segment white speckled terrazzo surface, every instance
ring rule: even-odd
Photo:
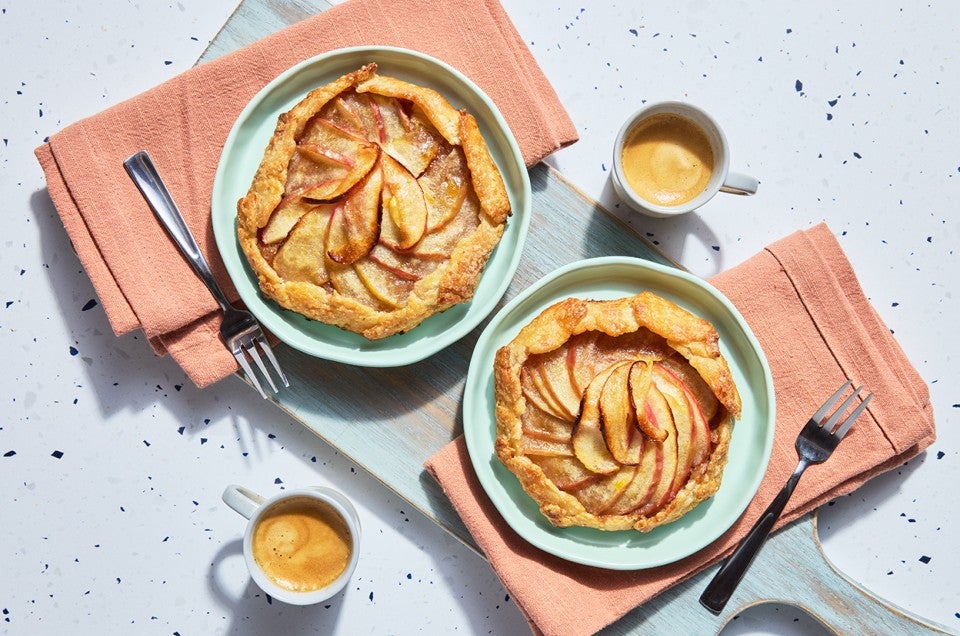
[[[199,392],[171,360],[155,358],[143,338],[114,336],[48,198],[33,149],[60,128],[155,85],[192,65],[234,9],[236,0],[139,3],[0,2],[0,187],[5,222],[0,257],[0,498],[0,632],[14,634],[135,633],[161,634],[262,633],[524,634],[526,623],[485,562],[234,378]],[[504,5],[574,119],[582,140],[547,161],[584,192],[615,211],[672,258],[703,277],[734,266],[779,237],[825,220],[836,233],[878,311],[930,386],[940,437],[925,454],[827,507],[819,518],[826,553],[848,576],[898,605],[957,631],[960,627],[960,555],[955,547],[960,456],[956,278],[958,274],[960,175],[960,49],[954,27],[960,20],[960,6],[950,2],[754,3],[689,2],[652,5],[504,0]],[[360,564],[345,592],[319,607],[295,608],[271,602],[249,581],[239,552],[242,520],[219,501],[222,487],[234,481],[268,494],[290,485],[325,484],[341,488],[358,506],[364,531]],[[680,219],[653,221],[620,211],[609,182],[611,143],[623,119],[648,100],[688,100],[710,111],[727,131],[735,169],[760,178],[760,193],[752,199],[720,195],[700,211]],[[820,630],[795,607],[775,606],[750,610],[728,626],[723,634],[809,634]]]

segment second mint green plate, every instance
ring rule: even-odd
[[[340,49],[306,60],[277,77],[261,90],[240,114],[225,143],[215,177],[211,203],[212,222],[217,247],[242,300],[264,326],[286,344],[316,357],[360,366],[385,367],[408,365],[430,356],[466,335],[493,311],[512,280],[521,255],[530,219],[531,185],[518,145],[502,116],[491,100],[469,79],[445,63],[415,51],[389,47],[358,47]],[[378,63],[378,73],[437,89],[454,107],[467,109],[476,118],[493,157],[503,177],[513,210],[499,245],[489,259],[473,299],[431,317],[409,332],[374,341],[330,325],[320,323],[285,309],[260,294],[256,277],[250,268],[236,238],[236,203],[246,194],[280,114],[290,109],[312,89],[323,85],[370,62]]]
[[[737,520],[754,496],[766,471],[774,436],[775,400],[771,374],[764,354],[749,327],[731,302],[708,283],[684,271],[634,258],[606,257],[577,262],[559,269],[518,295],[498,312],[478,339],[468,371],[463,404],[464,434],[472,464],[482,486],[507,524],[528,542],[549,553],[577,563],[618,570],[635,570],[659,566],[684,558],[713,542]],[[646,533],[631,531],[607,532],[589,528],[556,528],[549,523],[515,477],[494,454],[496,427],[494,412],[493,362],[497,349],[511,341],[526,324],[548,306],[568,297],[603,300],[634,295],[644,290],[653,291],[712,323],[720,335],[720,349],[730,366],[743,403],[741,418],[735,422],[727,464],[719,492],[677,521]]]

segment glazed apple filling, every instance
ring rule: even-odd
[[[717,491],[726,461],[733,417],[740,415],[740,400],[727,365],[717,347],[717,336],[711,325],[663,299],[648,293],[614,301],[583,301],[573,298],[548,308],[498,352],[495,369],[497,428],[496,453],[553,524],[560,526],[580,525],[608,530],[632,528],[645,531],[677,519]]]
[[[502,234],[510,206],[503,182],[472,115],[455,109],[437,92],[377,74],[372,64],[315,90],[281,118],[249,192],[238,204],[238,237],[265,294],[290,310],[376,338],[407,330],[428,316],[471,297],[487,258]]]
[[[717,440],[709,422],[720,410],[719,402],[689,364],[665,345],[663,339],[647,330],[614,338],[593,330],[571,338],[566,348],[530,357],[522,367],[521,382],[528,407],[522,417],[523,451],[560,490],[574,495],[592,515],[636,513],[650,517],[673,499],[697,468],[701,470]]]
[[[403,307],[414,285],[450,257],[459,239],[478,227],[481,207],[472,187],[462,149],[448,145],[424,116],[407,101],[350,91],[334,99],[308,122],[289,162],[283,197],[260,234],[261,248],[274,270],[287,281],[307,281],[353,298],[370,307],[380,309]]]

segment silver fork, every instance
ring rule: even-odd
[[[787,482],[734,552],[722,565],[700,597],[700,603],[714,614],[720,614],[759,550],[791,496],[802,474],[808,466],[824,462],[831,454],[873,397],[872,393],[868,394],[854,410],[838,425],[841,417],[853,403],[863,387],[858,387],[828,419],[827,413],[853,383],[848,380],[817,410],[798,435],[795,446],[799,457],[799,463]]]
[[[232,353],[251,384],[266,398],[266,394],[252,369],[248,358],[254,362],[268,382],[274,393],[279,391],[258,350],[258,347],[268,359],[284,386],[290,386],[259,324],[250,312],[234,307],[228,300],[216,281],[204,257],[152,161],[146,151],[139,151],[124,161],[125,168],[158,219],[191,266],[221,307],[224,315],[220,328],[221,338]]]

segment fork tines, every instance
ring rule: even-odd
[[[289,387],[289,382],[264,336],[261,334],[235,348],[233,354],[248,380],[258,391],[266,399],[266,394],[256,377],[247,358],[248,357],[254,361],[261,373],[269,383],[273,393],[277,393],[279,389],[258,351],[258,346],[266,356],[285,387]]]
[[[852,381],[848,380],[818,409],[811,419],[825,430],[831,433],[839,439],[843,438],[860,415],[866,408],[873,396],[872,392],[866,395],[850,415],[834,430],[838,421],[857,398],[863,386],[857,387],[834,412],[827,420],[823,421],[829,410],[852,385]]]

